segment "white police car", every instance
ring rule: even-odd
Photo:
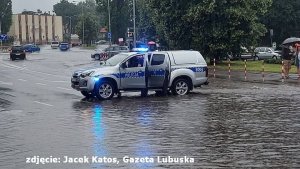
[[[85,96],[95,96],[99,99],[110,99],[121,91],[134,91],[138,90],[141,91],[142,96],[146,96],[149,89],[157,91],[159,93],[164,93],[169,90],[176,95],[184,95],[189,93],[194,88],[208,83],[208,71],[207,64],[201,54],[197,51],[162,51],[164,52],[141,53],[134,52],[117,54],[106,61],[98,68],[89,69],[84,71],[77,71],[72,75],[71,82],[71,87],[79,91]]]

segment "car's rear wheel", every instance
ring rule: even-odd
[[[95,60],[100,60],[100,55],[98,54],[95,55]]]
[[[176,95],[185,95],[189,93],[190,89],[190,82],[186,79],[177,79],[173,84],[171,89],[173,94]]]
[[[115,92],[115,88],[113,84],[111,82],[107,81],[104,81],[96,85],[95,90],[94,88],[95,92],[94,90],[96,97],[100,100],[108,100],[112,98],[114,96]]]

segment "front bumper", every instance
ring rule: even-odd
[[[94,90],[95,82],[92,78],[88,76],[89,77],[83,77],[79,75],[73,75],[71,79],[71,87],[76,90],[80,91],[84,91],[91,92]]]

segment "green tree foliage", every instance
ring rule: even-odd
[[[69,33],[70,25],[71,24],[72,33],[74,33],[75,26],[77,25],[78,21],[78,19],[81,13],[81,9],[78,5],[71,3],[66,0],[61,0],[61,1],[53,6],[54,11],[58,16],[62,16],[63,18],[64,31],[65,33]],[[70,20],[71,18],[71,22]]]
[[[1,33],[5,34],[9,31],[12,21],[12,1],[10,0],[0,0],[0,21],[1,29]]]
[[[266,31],[264,25],[259,22],[259,17],[266,13],[268,8],[271,4],[273,0],[205,0],[201,1],[193,0],[188,1],[182,0],[148,0],[148,4],[152,9],[152,18],[159,33],[165,37],[171,48],[182,49],[188,49],[192,48],[198,50],[203,51],[211,57],[218,57],[222,55],[226,55],[227,52],[239,53],[240,46],[253,46],[261,36],[263,36]]]
[[[95,0],[87,0],[80,2],[77,4],[71,3],[66,0],[61,0],[60,2],[54,5],[54,11],[57,15],[62,16],[63,16],[63,23],[65,31],[64,40],[69,39],[70,27],[70,23],[72,28],[72,33],[77,33],[82,40],[83,32],[83,22],[84,24],[84,31],[85,35],[84,39],[85,43],[89,44],[91,40],[96,40],[99,31],[98,31],[100,27],[100,18],[99,13],[97,13]]]
[[[156,28],[154,23],[152,19],[150,18],[152,17],[151,13],[151,9],[147,3],[146,4],[146,0],[138,0],[136,3],[136,18],[137,36],[139,40],[141,38],[150,41],[156,41],[157,39],[156,34]]]
[[[274,35],[273,40],[277,42],[277,44],[281,44],[283,41],[285,39],[292,36],[299,37],[300,35],[300,1],[298,0],[273,0],[273,3],[268,13],[262,18],[263,22],[264,23],[265,23],[268,29],[273,29]],[[269,44],[270,34],[267,34],[267,35],[265,39],[268,43],[266,44]]]
[[[83,39],[83,30],[84,32],[84,40],[83,44],[90,44],[90,42],[96,40],[97,38],[97,34],[99,25],[96,20],[97,20],[97,17],[95,16],[86,14],[86,15],[81,16],[79,21],[76,26],[76,31],[80,38],[81,39]]]
[[[132,6],[131,0],[109,0],[110,2],[111,25],[112,39],[113,42],[117,42],[119,37],[120,38],[125,38],[126,33],[127,29],[130,25],[130,15],[132,12]],[[106,18],[105,23],[105,25],[108,29],[109,24],[108,23],[108,1],[106,0],[96,0],[98,12]]]

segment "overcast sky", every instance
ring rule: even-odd
[[[39,9],[43,11],[52,11],[53,9],[53,5],[61,1],[59,0],[12,0],[12,9],[14,14],[20,13],[25,9],[31,11],[37,11],[37,9]],[[81,0],[69,0],[69,2],[74,2],[72,1],[79,2],[83,0]]]

